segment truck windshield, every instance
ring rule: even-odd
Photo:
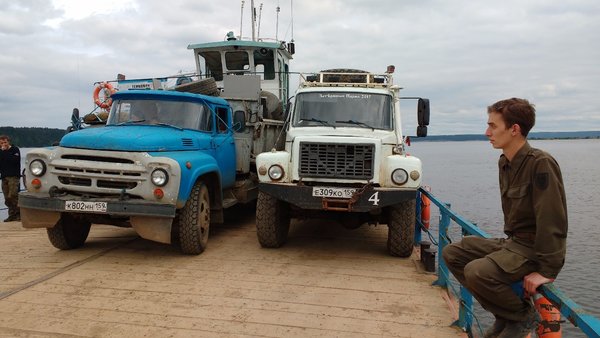
[[[350,92],[312,92],[310,93],[301,93],[296,96],[293,125],[297,127],[312,126],[353,127],[392,130],[391,98],[389,95],[368,93]]]
[[[113,103],[107,125],[115,125],[132,124],[151,125],[164,124],[174,126],[180,128],[193,129],[207,131],[211,130],[210,111],[204,104],[193,102],[150,100],[139,100],[141,99],[129,100],[124,99],[122,100],[117,100]]]

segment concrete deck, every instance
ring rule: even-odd
[[[207,251],[198,256],[183,256],[173,247],[140,239],[132,230],[100,225],[94,225],[84,248],[60,252],[49,243],[44,229],[24,229],[19,222],[0,223],[0,336],[35,337],[224,337],[247,336],[278,337],[467,337],[450,325],[455,318],[444,290],[430,285],[435,278],[419,269],[415,258],[400,259],[387,256],[385,248],[387,230],[385,226],[349,230],[319,221],[292,223],[288,243],[280,249],[262,249],[256,240],[253,211],[238,209],[226,224],[212,227]]]

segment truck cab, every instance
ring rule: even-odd
[[[349,228],[355,228],[365,223],[375,224],[382,223],[388,225],[388,250],[391,255],[405,257],[411,255],[413,246],[416,193],[421,184],[422,164],[418,158],[407,153],[400,112],[400,87],[393,85],[392,73],[376,74],[358,70],[337,69],[325,71],[305,77],[290,104],[285,146],[285,150],[261,153],[257,158],[257,165],[260,182],[257,209],[257,233],[260,244],[265,247],[279,247],[285,243],[291,218],[326,218],[336,220]],[[420,99],[418,135],[425,135],[429,117],[428,100]]]
[[[120,74],[116,80],[99,83],[94,92],[95,103],[108,115],[104,126],[85,127],[86,119],[82,121],[73,113],[73,119],[78,127],[63,137],[58,146],[31,150],[26,159],[27,190],[19,195],[23,226],[27,228],[46,228],[50,242],[59,249],[72,249],[84,245],[92,224],[106,224],[133,228],[143,238],[163,243],[177,244],[184,254],[199,254],[206,249],[210,224],[224,222],[224,210],[236,204],[254,201],[258,194],[255,160],[257,154],[272,149],[282,149],[284,137],[283,105],[287,98],[288,65],[292,54],[285,43],[237,40],[231,32],[231,38],[226,41],[190,45],[198,68],[194,74],[184,76],[129,79]]]

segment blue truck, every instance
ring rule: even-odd
[[[129,86],[110,94],[110,104],[103,103],[108,113],[106,125],[85,128],[66,134],[57,146],[30,150],[26,158],[27,191],[20,193],[19,200],[23,226],[27,228],[46,228],[50,242],[57,248],[65,250],[81,247],[86,241],[92,224],[105,224],[133,228],[143,238],[159,242],[178,245],[184,254],[198,254],[204,251],[207,245],[210,224],[224,221],[224,209],[239,203],[254,201],[258,196],[255,156],[261,152],[282,148],[284,138],[283,106],[287,100],[289,80],[288,63],[292,56],[293,47],[282,43],[237,40],[232,34],[227,41],[190,45],[196,59],[197,73],[170,90],[163,88],[132,89],[132,80],[115,80],[117,90],[121,81]],[[160,84],[165,81],[140,81],[140,83]],[[210,95],[200,94],[207,89]]]

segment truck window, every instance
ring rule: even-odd
[[[198,102],[176,101],[171,101],[150,99],[146,100],[140,99],[122,99],[114,101],[107,125],[121,125],[125,124],[148,125],[155,125],[166,124],[186,129],[192,129],[204,131],[212,131],[210,110],[203,104]]]
[[[228,125],[228,109],[220,107],[217,107],[216,111],[217,117],[217,131],[220,133],[226,133],[228,129],[227,127]]]
[[[315,121],[318,120],[323,121],[330,125],[344,127],[350,127],[348,126],[392,130],[392,119],[391,98],[389,95],[357,92],[312,92],[299,94],[296,98],[294,116],[294,126],[322,126],[326,123]],[[356,121],[352,124],[339,122],[335,121]]]

